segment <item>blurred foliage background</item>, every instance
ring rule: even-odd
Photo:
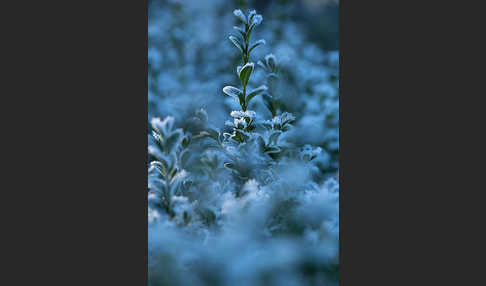
[[[205,108],[210,115],[210,123],[223,130],[230,111],[238,108],[222,91],[223,86],[235,84],[234,70],[240,59],[227,37],[233,32],[232,27],[237,23],[231,13],[236,8],[246,11],[254,8],[263,15],[263,25],[253,34],[254,39],[263,38],[268,43],[255,50],[252,61],[256,62],[271,52],[276,55],[282,67],[282,78],[278,92],[281,99],[281,111],[295,114],[297,126],[306,133],[296,136],[296,140],[321,147],[329,158],[321,164],[324,172],[335,172],[338,168],[338,84],[338,66],[339,62],[338,45],[338,3],[333,0],[203,0],[150,0],[149,5],[149,115],[149,120],[153,117],[175,116],[180,127],[187,128],[183,123],[199,108]],[[258,113],[261,119],[267,116],[266,111],[259,108],[264,104],[257,98],[252,108]],[[256,82],[263,82],[263,76],[258,70],[253,77]],[[314,132],[307,131],[314,128]]]
[[[274,17],[279,14],[278,18],[286,19],[287,17],[296,22],[300,23],[304,26],[304,30],[309,41],[316,43],[321,48],[325,50],[339,50],[338,28],[339,16],[339,5],[338,0],[236,0],[234,1],[227,1],[230,7],[237,7],[245,11],[249,9],[255,9],[266,18],[270,17]],[[155,11],[155,8],[163,8],[167,1],[161,0],[149,0],[149,11]],[[275,11],[271,8],[275,5],[286,8]],[[206,2],[211,6],[211,1],[205,0],[201,0],[201,2]]]
[[[149,261],[149,286],[228,286],[266,286],[339,285],[339,68],[338,1],[331,0],[149,0],[148,47],[148,105],[149,175],[148,179]],[[255,63],[271,58],[276,59],[279,73],[272,92],[279,104],[276,114],[266,108],[263,94],[256,96],[248,106],[258,124],[281,122],[283,117],[292,118],[291,125],[276,141],[293,152],[281,157],[264,154],[254,142],[270,142],[270,132],[256,129],[248,141],[238,145],[216,142],[231,130],[231,114],[241,108],[237,101],[222,92],[225,86],[241,86],[236,70],[242,61],[237,49],[227,38],[241,22],[232,12],[240,8],[245,14],[254,9],[263,16],[263,22],[251,33],[251,43],[263,38],[267,44],[259,46],[251,53],[250,60],[256,67],[248,84],[249,91],[268,83],[265,70]]]

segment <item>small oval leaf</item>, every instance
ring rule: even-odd
[[[241,10],[239,9],[235,9],[233,12],[233,14],[243,22],[243,23],[247,24],[247,20],[245,16]]]
[[[249,52],[250,54],[252,50],[257,47],[257,46],[266,44],[266,43],[264,39],[261,39],[259,40],[252,45],[249,50]]]
[[[254,67],[254,63],[250,62],[249,62],[243,66],[240,71],[239,76],[241,82],[244,87],[246,87],[246,86],[251,74]]]
[[[233,28],[238,31],[238,33],[242,36],[243,40],[246,36],[246,33],[244,29],[240,28],[241,27],[234,26]]]
[[[275,55],[271,54],[267,54],[269,55],[265,56],[265,60],[268,67],[269,67],[273,70],[275,70],[276,64],[276,59]]]
[[[235,36],[231,35],[230,37],[229,35],[229,40],[239,49],[242,54],[244,49],[243,45],[238,41],[238,40]]]
[[[237,88],[236,88],[232,86],[226,86],[223,88],[223,92],[232,97],[236,99],[242,107],[244,104],[244,100],[245,100],[243,92]]]
[[[246,104],[248,105],[252,98],[264,91],[267,90],[267,86],[263,85],[262,85],[257,88],[251,91],[248,95],[246,100]]]
[[[241,94],[242,96],[243,92],[237,88],[232,86],[226,86],[223,88],[223,92],[229,96],[230,96],[238,100],[240,96]]]
[[[261,23],[263,19],[262,15],[258,14],[257,14],[251,17],[251,25],[256,26],[260,24],[261,24]]]

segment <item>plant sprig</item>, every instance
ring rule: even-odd
[[[254,10],[250,11],[247,17],[241,10],[237,9],[232,13],[242,22],[243,27],[234,26],[234,29],[238,32],[234,35],[230,35],[229,39],[241,53],[242,66],[237,66],[236,72],[241,84],[241,89],[233,86],[226,86],[222,89],[225,94],[234,98],[239,104],[241,108],[241,112],[233,112],[231,117],[234,117],[233,128],[233,134],[226,133],[226,136],[241,142],[245,141],[249,137],[247,133],[254,129],[254,111],[247,110],[252,99],[259,94],[267,90],[267,85],[262,85],[248,92],[247,87],[251,75],[256,65],[250,61],[251,52],[260,45],[265,44],[265,40],[261,39],[251,44],[251,34],[255,27],[259,25],[262,21],[263,17]]]
[[[262,85],[248,92],[247,91],[247,85],[251,75],[255,68],[255,64],[249,61],[251,52],[259,45],[265,44],[265,40],[261,39],[251,44],[250,40],[253,29],[261,23],[263,18],[260,14],[257,14],[255,10],[250,11],[247,18],[240,9],[238,9],[233,12],[236,17],[243,23],[244,27],[237,27],[239,26],[232,27],[237,31],[236,35],[230,35],[229,39],[240,52],[243,65],[237,67],[237,75],[240,80],[242,86],[242,90],[233,86],[225,86],[222,91],[229,96],[233,97],[239,103],[242,110],[246,111],[250,102],[254,97],[267,89],[266,85]]]

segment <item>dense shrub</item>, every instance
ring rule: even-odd
[[[211,7],[193,2],[169,1],[165,10],[152,11],[149,26],[149,176],[148,180],[149,222],[149,285],[338,285],[339,189],[337,178],[339,146],[338,133],[338,108],[337,53],[326,53],[305,41],[292,22],[271,21],[269,28],[258,31],[263,25],[263,17],[253,10],[246,13],[236,9],[230,19],[224,14],[224,1],[215,1]],[[235,25],[225,46],[218,35],[222,25]]]

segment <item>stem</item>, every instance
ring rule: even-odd
[[[246,90],[246,86],[243,86],[243,96],[245,99],[245,100],[246,102]],[[242,106],[241,106],[243,111],[246,111],[246,103],[244,102]]]
[[[245,35],[245,49],[243,55],[243,64],[244,64],[248,63],[249,57],[248,49],[249,43],[249,38],[251,37],[246,37]],[[245,29],[247,35],[249,31],[249,25],[247,24],[245,24]]]

